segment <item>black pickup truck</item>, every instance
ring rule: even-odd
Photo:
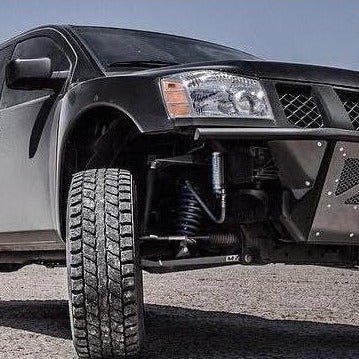
[[[239,264],[248,265],[278,262],[354,268],[358,263],[359,221],[359,73],[342,69],[265,61],[244,52],[207,42],[165,34],[113,28],[70,26],[43,26],[13,38],[0,46],[0,271],[11,271],[32,263],[67,266],[71,323],[75,347],[80,358],[129,358],[139,354],[144,333],[142,271],[163,272]]]

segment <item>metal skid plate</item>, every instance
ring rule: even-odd
[[[303,193],[303,195],[312,188],[316,180],[320,166],[324,156],[327,145],[327,141],[297,140],[289,140],[287,141],[270,141],[269,146],[274,159],[275,164],[278,169],[280,179],[283,186],[292,190],[295,197],[298,198],[297,193]]]
[[[333,154],[313,222],[308,238],[309,242],[337,244],[359,244],[359,144],[350,142],[337,142]]]

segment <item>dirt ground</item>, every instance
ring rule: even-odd
[[[359,358],[359,272],[355,271],[307,266],[299,267],[279,265],[270,265],[262,267],[233,266],[225,268],[161,275],[145,275],[145,291],[147,338],[142,358],[243,358],[247,359],[280,358]],[[76,358],[71,342],[66,295],[65,268],[49,269],[38,266],[31,266],[14,273],[0,274],[0,359],[69,359]]]

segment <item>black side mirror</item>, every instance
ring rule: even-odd
[[[58,74],[52,73],[51,62],[51,58],[43,57],[45,58],[24,59],[18,58],[9,62],[6,68],[6,83],[9,88],[14,89],[28,90],[51,89],[58,89],[63,83],[67,76],[68,72],[66,70],[62,75],[64,76],[55,76]]]

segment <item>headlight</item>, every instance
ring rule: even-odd
[[[168,113],[171,118],[187,117],[202,117],[258,118],[271,119],[274,117],[265,91],[258,80],[224,72],[208,70],[209,71],[194,71],[181,73],[169,76],[161,79],[161,86],[164,100]]]

